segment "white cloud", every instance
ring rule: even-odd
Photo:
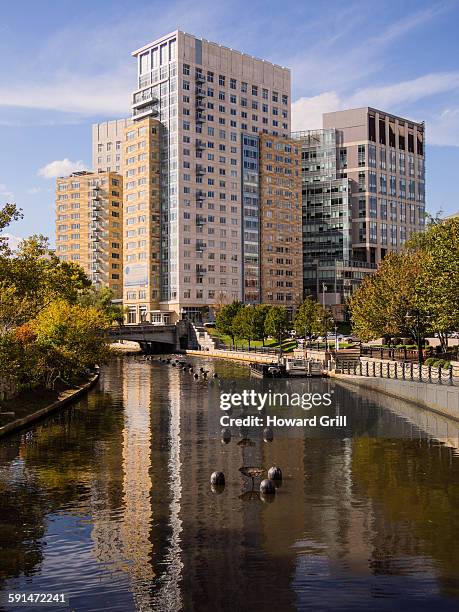
[[[430,144],[442,146],[459,146],[459,108],[449,108],[444,110],[426,122],[426,126],[427,140]]]
[[[403,81],[398,83],[376,87],[365,88],[357,91],[347,99],[347,103],[350,107],[367,106],[377,106],[381,108],[388,108],[404,104],[408,104],[433,95],[459,90],[459,71],[446,73],[431,73],[411,80]]]
[[[125,115],[129,114],[130,94],[134,87],[132,78],[126,79],[120,74],[112,74],[101,77],[89,77],[82,74],[78,76],[63,75],[57,78],[56,82],[31,84],[27,88],[24,83],[11,83],[9,87],[0,87],[0,105],[25,108],[47,109],[86,114]]]
[[[63,160],[56,160],[47,164],[38,171],[38,175],[48,179],[50,179],[68,175],[74,172],[86,170],[87,168],[85,164],[81,160],[77,161],[72,161],[65,157]]]
[[[310,98],[302,97],[292,103],[292,131],[296,131],[318,129],[322,129],[322,114],[328,112],[339,110],[341,107],[341,102],[336,92],[330,91]]]
[[[4,199],[11,200],[14,198],[14,193],[9,190],[5,184],[0,184],[0,198]]]
[[[27,194],[31,195],[35,195],[41,192],[41,187],[37,187],[35,186],[31,188],[30,187],[27,191]]]
[[[421,10],[397,21],[389,25],[381,34],[376,36],[371,39],[371,43],[376,44],[384,45],[391,42],[395,39],[399,38],[403,36],[413,29],[424,24],[432,21],[435,17],[447,12],[450,8],[447,3],[441,3]]]
[[[369,82],[373,75],[379,75],[392,56],[387,47],[407,35],[409,32],[429,23],[437,16],[447,11],[450,7],[440,4],[416,12],[406,17],[381,27],[380,35],[365,37],[365,32],[373,30],[368,28],[368,22],[373,23],[374,17],[371,8],[357,7],[350,4],[333,16],[328,16],[337,31],[341,30],[346,32],[346,39],[351,38],[353,42],[349,45],[344,44],[340,35],[329,35],[330,23],[315,26],[315,31],[326,31],[327,35],[316,37],[313,30],[310,41],[298,47],[301,51],[285,61],[292,71],[294,86],[302,94],[308,91],[317,95],[332,88],[341,91],[348,90],[363,82]]]
[[[328,91],[312,97],[301,97],[292,103],[292,131],[315,129],[320,129],[322,125],[322,114],[345,109],[370,106],[405,116],[415,121],[425,120],[426,126],[427,142],[432,145],[445,146],[459,146],[459,107],[453,106],[436,112],[430,109],[426,112],[416,108],[414,104],[432,96],[442,93],[448,93],[455,96],[459,89],[459,71],[448,73],[432,73],[410,80],[377,87],[362,89],[348,96],[341,96],[335,91]]]

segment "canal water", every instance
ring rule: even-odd
[[[98,386],[81,402],[25,431],[0,441],[0,610],[45,609],[31,604],[20,608],[6,602],[8,593],[65,593],[70,603],[49,607],[56,610],[176,611],[181,610],[281,611],[300,610],[459,610],[459,463],[456,424],[393,399],[363,393],[326,379],[272,383],[284,393],[331,393],[332,406],[293,411],[301,416],[346,416],[346,428],[274,428],[272,442],[264,441],[262,428],[232,428],[230,442],[222,443],[219,400],[221,391],[266,388],[266,383],[250,381],[246,366],[221,361],[189,358],[196,368],[210,370],[206,380],[157,361],[146,362],[140,357],[119,357],[104,368]],[[239,469],[244,466],[266,467],[280,465],[285,476],[273,499],[261,496]],[[209,476],[216,469],[224,471],[227,483],[223,491],[212,491]],[[236,408],[228,416],[239,417],[243,412]]]

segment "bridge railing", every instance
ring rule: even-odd
[[[265,347],[249,347],[241,347],[235,346],[234,348],[230,346],[229,348],[228,346],[221,350],[227,350],[232,352],[257,353],[271,355],[279,355],[280,353],[279,348]],[[285,351],[282,353],[285,354]]]
[[[111,338],[125,338],[133,335],[146,334],[174,331],[176,330],[176,326],[172,324],[173,325],[157,325],[152,324],[148,325],[127,325],[119,327],[114,327],[110,328],[108,333]]]
[[[459,385],[459,375],[452,366],[445,368],[438,366],[416,364],[412,362],[366,361],[364,362],[347,361],[342,361],[335,371],[344,374],[358,376],[386,378],[407,381],[411,381],[435,384],[455,385]]]

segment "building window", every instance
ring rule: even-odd
[[[369,198],[370,212],[370,218],[372,218],[376,219],[377,217],[377,201],[376,197],[372,196]]]
[[[376,183],[376,173],[374,172],[369,172],[369,191],[373,193],[376,193],[377,188]]]

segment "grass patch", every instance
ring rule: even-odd
[[[279,344],[276,339],[269,338],[265,340],[264,346],[262,340],[255,340],[251,341],[250,345],[252,349],[257,348],[262,348],[279,349]],[[218,339],[224,344],[226,348],[231,349],[232,347],[232,339],[227,335],[218,333],[215,328],[208,327],[207,330],[209,334]],[[297,341],[287,337],[282,344],[282,348],[283,352],[292,352],[297,345]],[[236,347],[242,349],[248,349],[249,344],[247,340],[243,339],[236,339],[235,344]]]

